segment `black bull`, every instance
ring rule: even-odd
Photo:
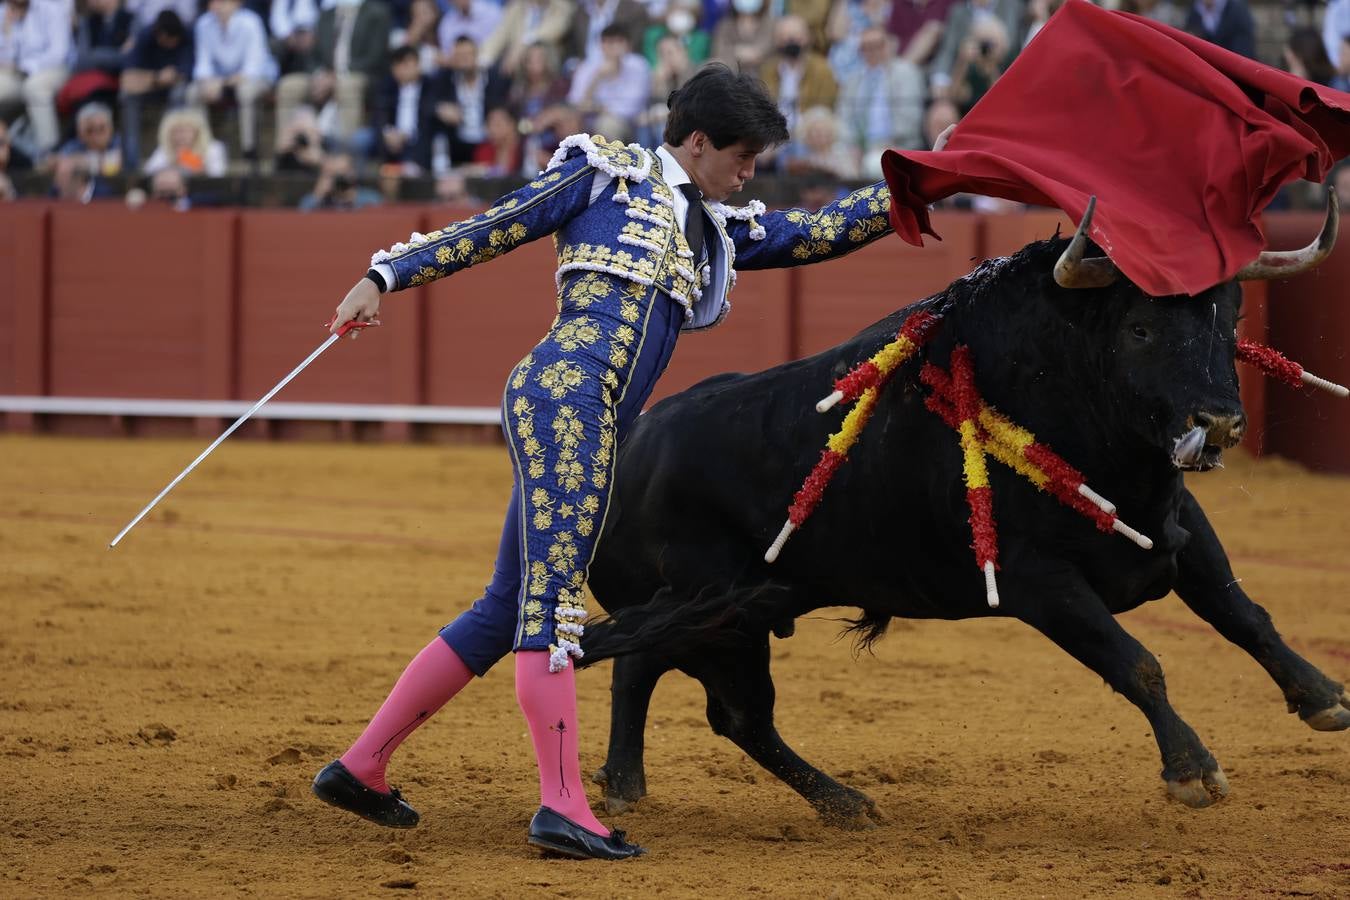
[[[589,582],[611,619],[587,627],[584,665],[615,656],[608,760],[598,774],[614,812],[644,796],[643,733],[650,695],[661,674],[677,668],[704,684],[709,725],[806,798],[828,822],[865,825],[873,802],[807,763],[785,744],[773,725],[774,688],[769,669],[769,634],[789,635],[795,617],[824,606],[860,607],[855,627],[864,643],[879,637],[891,617],[954,619],[994,615],[1015,617],[1036,628],[1143,711],[1159,744],[1167,790],[1190,806],[1207,806],[1228,792],[1224,772],[1193,730],[1169,705],[1161,665],[1113,617],[1171,592],[1266,669],[1302,720],[1319,731],[1350,728],[1350,700],[1341,687],[1289,648],[1234,576],[1223,547],[1173,459],[1178,438],[1198,423],[1207,430],[1205,446],[1189,467],[1207,469],[1240,437],[1243,422],[1234,365],[1241,290],[1233,281],[1192,297],[1150,298],[1116,272],[1078,273],[1078,282],[1051,274],[1067,242],[1057,239],[1030,245],[1010,258],[988,262],[941,293],[893,314],[840,346],[760,373],[719,375],[659,404],[641,418],[621,449],[615,492]],[[1119,506],[1119,517],[1155,541],[1152,551],[1101,531],[996,462],[989,466],[1000,539],[1000,608],[988,608],[983,579],[972,555],[960,449],[954,432],[925,408],[916,357],[901,368],[820,504],[772,565],[762,559],[783,520],[787,502],[842,419],[843,408],[819,415],[812,408],[838,377],[888,342],[908,315],[920,308],[944,314],[944,322],[919,356],[945,368],[953,346],[969,345],[978,389],[987,402],[1084,472],[1090,485]]]

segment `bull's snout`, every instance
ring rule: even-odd
[[[1202,412],[1195,413],[1194,420],[1196,426],[1205,430],[1206,444],[1224,448],[1231,448],[1240,441],[1245,431],[1246,419],[1243,413]]]

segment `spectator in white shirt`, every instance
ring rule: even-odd
[[[617,140],[631,140],[635,135],[638,118],[646,107],[650,91],[650,68],[644,57],[631,51],[631,43],[627,30],[621,26],[610,24],[601,33],[601,53],[582,62],[575,72],[568,101],[581,111],[590,131]]]
[[[475,46],[481,46],[493,31],[502,15],[501,7],[490,0],[450,0],[449,6],[442,15],[438,30],[439,45],[442,56],[449,56],[460,37],[467,37],[473,40]]]
[[[55,107],[55,97],[68,75],[67,63],[71,44],[71,18],[63,6],[43,0],[10,0],[0,5],[0,111],[21,106],[26,110],[36,150],[44,153],[53,149],[59,140],[59,124]]]
[[[194,30],[195,44],[195,60],[192,83],[188,93],[189,102],[199,106],[220,103],[231,90],[239,108],[241,149],[245,158],[255,162],[257,158],[257,105],[276,77],[275,65],[268,48],[266,31],[262,19],[253,11],[242,8],[241,0],[210,0],[207,11],[198,19]]]
[[[872,179],[881,178],[881,153],[888,148],[925,149],[922,127],[926,89],[924,75],[914,63],[896,56],[894,39],[884,27],[875,26],[864,29],[859,38],[859,60],[841,87],[836,109],[842,130],[842,142],[854,158],[854,168],[851,176]]]

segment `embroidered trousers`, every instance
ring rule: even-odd
[[[585,611],[581,591],[607,511],[617,448],[668,364],[684,320],[682,307],[657,290],[596,272],[573,272],[560,290],[560,312],[547,336],[511,372],[503,398],[503,427],[514,463],[514,482],[492,580],[475,604],[439,632],[473,672],[482,675],[510,650],[550,650],[555,672],[576,655]]]

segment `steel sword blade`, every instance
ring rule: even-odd
[[[302,362],[283,378],[250,408],[231,424],[223,433],[180,473],[146,506],[125,526],[109,544],[109,549],[115,548],[125,535],[134,527],[180,482],[242,424],[295,377],[352,328],[363,328],[373,323],[368,322],[358,323],[353,322],[346,325],[336,333],[331,335]]]

